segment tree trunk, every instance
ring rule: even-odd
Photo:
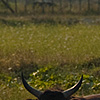
[[[0,1],[13,13],[15,13],[13,9],[10,7],[8,3],[3,0]]]
[[[62,0],[60,0],[60,12],[62,12]]]
[[[69,0],[70,4],[70,12],[72,9],[72,0]]]
[[[15,11],[17,14],[17,0],[15,0]]]
[[[27,11],[27,0],[25,0],[25,6],[24,4],[25,10],[26,13]]]
[[[98,12],[100,12],[100,0],[98,0]]]
[[[44,6],[44,0],[42,0],[42,13],[45,13]]]
[[[79,0],[79,11],[83,10],[82,9],[82,0]]]
[[[88,11],[90,11],[90,0],[88,0]]]
[[[54,13],[54,0],[52,0],[52,13]]]

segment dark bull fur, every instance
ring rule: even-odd
[[[80,87],[82,83],[83,77],[83,75],[80,80],[76,85],[69,89],[62,92],[58,91],[54,91],[48,90],[44,92],[42,92],[33,88],[28,84],[24,78],[23,73],[22,74],[22,81],[24,86],[29,92],[35,96],[40,100],[100,100],[100,94],[86,96],[80,97],[72,97],[72,96]],[[32,99],[26,99],[29,100],[34,100]]]

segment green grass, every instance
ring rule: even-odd
[[[56,24],[48,23],[43,23],[37,24],[32,22],[22,21],[17,21],[13,20],[7,21],[3,20],[1,21],[0,22],[0,89],[0,100],[20,100],[33,97],[31,96],[33,95],[28,94],[21,83],[20,76],[20,72],[23,70],[25,74],[26,79],[28,79],[29,83],[38,89],[43,90],[50,88],[56,88],[54,89],[60,88],[65,90],[65,89],[69,88],[75,84],[78,81],[82,74],[84,75],[84,79],[82,87],[75,95],[85,95],[95,93],[100,93],[100,80],[99,78],[100,74],[99,70],[100,70],[100,37],[100,25],[98,24],[90,25],[92,24],[76,24],[72,25],[62,24],[54,23]]]
[[[79,63],[91,60],[91,59],[96,58],[100,56],[100,45],[99,47],[100,39],[100,30],[99,32],[100,25],[88,25],[78,24],[70,26],[59,25],[39,24],[28,24],[30,25],[23,24],[25,25],[15,27],[11,26],[4,26],[6,25],[1,26],[0,37],[1,42],[0,43],[1,49],[0,49],[2,57],[4,54],[6,58],[7,57],[11,57],[10,61],[9,62],[12,60],[17,60],[21,59],[20,57],[24,58],[24,57],[33,60],[33,57],[36,63],[40,63],[40,62],[44,64],[45,63],[57,63],[57,62],[61,63],[62,61],[66,63]],[[18,55],[19,57],[20,58],[15,59]],[[31,57],[27,57],[28,56],[29,56]]]

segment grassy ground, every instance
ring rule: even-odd
[[[5,19],[1,18],[0,23],[0,89],[0,100],[21,100],[22,98],[26,99],[27,98],[32,98],[33,96],[31,95],[26,91],[21,83],[20,76],[21,71],[23,70],[25,74],[26,79],[28,79],[29,83],[38,89],[43,90],[50,88],[59,89],[65,89],[69,88],[75,84],[80,78],[82,74],[84,75],[84,79],[83,84],[79,91],[76,95],[85,95],[95,93],[100,93],[100,71],[99,73],[100,67],[100,24],[98,23],[91,24],[81,23],[76,23],[75,21],[70,24],[63,21],[56,18],[56,19],[44,21],[38,20],[38,22],[33,21],[35,19],[27,20],[27,18],[23,20],[19,20],[18,17],[12,20],[9,16],[9,18],[10,19],[6,18]],[[42,16],[41,19],[43,19]]]

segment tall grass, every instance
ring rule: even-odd
[[[98,90],[100,87],[99,82],[99,78],[100,72],[99,74],[100,67],[99,69],[100,63],[99,65],[100,59],[100,25],[81,24],[68,25],[58,24],[45,23],[37,24],[28,22],[28,24],[14,21],[14,24],[12,20],[12,22],[3,22],[7,24],[0,23],[0,87],[2,91],[0,91],[0,99],[3,100],[20,100],[23,98],[27,98],[30,96],[26,96],[27,92],[24,92],[23,87],[20,82],[19,76],[19,72],[26,68],[27,69],[26,73],[26,77],[27,79],[27,71],[31,71],[28,74],[31,72],[30,77],[31,77],[30,82],[32,84],[37,88],[41,89],[45,88],[49,88],[55,86],[55,85],[59,87],[60,86],[65,89],[68,88],[74,84],[79,78],[78,76],[82,73],[84,74],[84,78],[87,80],[82,83],[84,83],[83,87],[80,90],[81,92],[77,94],[84,94],[99,93],[100,91]],[[34,73],[36,73],[38,77],[34,76]],[[90,90],[89,91],[84,89],[88,88]],[[33,77],[34,81],[31,80]],[[67,84],[66,80],[69,81]],[[44,67],[39,67],[39,66],[43,66]],[[10,76],[7,75],[9,74]],[[36,83],[37,85],[34,84]],[[17,93],[18,90],[18,95]]]
[[[59,25],[40,24],[31,24],[27,25],[23,24],[25,25],[15,27],[11,26],[1,25],[0,38],[1,42],[0,43],[1,49],[0,47],[1,55],[1,62],[3,59],[3,57],[8,58],[9,58],[9,65],[13,59],[13,63],[20,59],[20,57],[25,58],[28,60],[33,60],[33,58],[36,63],[55,63],[59,62],[59,63],[63,62],[68,63],[80,63],[89,60],[93,58],[96,58],[100,56],[100,49],[99,45],[100,39],[99,33],[100,35],[99,27],[100,29],[100,25],[86,25],[80,24],[73,26],[74,25],[70,26]],[[30,58],[29,56],[30,54]]]

